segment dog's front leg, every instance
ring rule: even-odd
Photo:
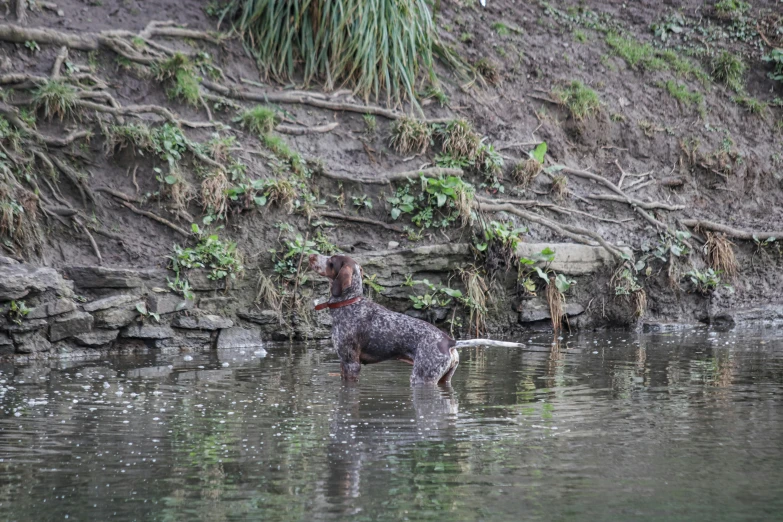
[[[358,381],[361,367],[359,354],[358,350],[351,350],[341,354],[341,376],[343,380],[350,381]]]

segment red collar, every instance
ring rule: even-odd
[[[332,303],[325,302],[315,306],[315,310],[318,311],[328,308],[330,309],[334,309],[343,307],[348,306],[362,300],[363,296],[359,296],[343,301]]]

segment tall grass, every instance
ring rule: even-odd
[[[290,80],[300,69],[306,84],[315,80],[323,81],[327,90],[346,83],[365,99],[386,97],[388,103],[399,103],[406,99],[415,103],[414,86],[420,71],[424,71],[432,82],[436,82],[433,66],[433,45],[437,43],[432,19],[425,0],[232,0],[223,13],[223,18],[233,21],[248,46],[271,76],[281,80]]]

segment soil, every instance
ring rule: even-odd
[[[480,195],[550,201],[551,178],[541,173],[526,190],[515,186],[508,172],[538,142],[547,141],[550,163],[594,171],[617,184],[625,170],[624,188],[636,199],[685,206],[681,211],[652,211],[673,230],[685,230],[682,219],[704,219],[747,230],[780,230],[783,226],[783,145],[780,101],[783,84],[768,79],[761,57],[768,48],[757,39],[746,42],[727,37],[704,42],[710,54],[721,48],[742,55],[748,64],[747,94],[769,104],[764,116],[752,114],[732,99],[735,94],[721,84],[674,76],[671,71],[634,71],[606,45],[604,34],[574,9],[587,3],[601,24],[623,29],[638,40],[661,46],[649,27],[676,13],[695,25],[726,30],[728,22],[714,18],[710,7],[695,1],[655,1],[551,2],[549,7],[526,1],[490,0],[486,9],[467,1],[438,1],[435,19],[444,42],[472,64],[485,57],[498,65],[502,80],[498,85],[463,86],[446,67],[439,71],[450,103],[445,107],[430,99],[423,106],[428,118],[464,117],[502,153],[505,163],[504,195],[482,186],[480,178],[472,178]],[[388,146],[392,122],[379,116],[376,134],[370,135],[361,114],[324,110],[302,105],[280,105],[289,119],[306,126],[337,122],[334,132],[282,137],[292,148],[333,174],[363,178],[417,169],[432,163],[437,149],[412,157],[402,157]],[[741,271],[731,283],[734,292],[722,288],[708,296],[692,292],[687,278],[670,284],[664,264],[652,262],[649,275],[639,275],[648,295],[647,322],[708,320],[723,311],[780,303],[782,259],[774,253],[759,253],[754,242],[734,240]],[[141,31],[151,21],[171,20],[192,29],[215,30],[217,22],[205,13],[203,1],[57,1],[64,17],[48,10],[28,12],[27,26],[82,33],[111,29]],[[122,242],[95,234],[106,267],[166,267],[173,245],[190,241],[166,226],[134,213],[103,192],[96,192],[97,202],[86,209],[103,228],[123,237]],[[233,290],[253,296],[258,272],[273,276],[270,249],[280,247],[281,222],[302,234],[316,234],[305,216],[275,207],[232,213],[218,233],[237,242],[248,274]],[[542,212],[560,222],[589,228],[613,244],[630,246],[641,255],[642,245],[656,243],[661,234],[624,203],[586,199],[603,192],[596,183],[569,175],[570,198],[554,203],[602,218]],[[153,168],[165,166],[155,158],[134,156],[128,149],[107,157],[97,124],[88,146],[74,145],[57,154],[71,153],[91,188],[110,187],[135,197],[162,190]],[[155,104],[167,106],[182,119],[206,122],[205,110],[169,100],[159,82],[119,65],[115,53],[70,51],[69,61],[83,66],[96,61],[96,74],[109,81],[109,91],[122,105]],[[468,242],[470,233],[463,229],[425,230],[421,241],[369,224],[332,220],[336,226],[321,228],[330,241],[349,253],[384,250],[392,240],[402,248],[434,243]],[[269,92],[292,87],[267,80],[236,37],[216,46],[204,41],[160,39],[175,48],[207,51],[226,74],[225,83],[261,82]],[[342,182],[315,173],[312,179],[326,208],[356,215],[351,196],[368,195],[374,206],[357,215],[390,223],[389,186]],[[31,260],[54,267],[99,264],[87,237],[78,230],[53,220],[46,227],[44,246]],[[628,303],[614,298],[610,269],[581,281],[574,297],[587,301],[597,298],[605,303],[599,319],[586,324],[629,324]],[[577,122],[558,104],[550,102],[552,88],[578,80],[597,91],[602,106],[595,116]],[[58,49],[44,44],[33,54],[23,44],[0,43],[4,71],[49,75]],[[252,152],[265,149],[259,139],[232,122],[233,111],[215,112],[215,118],[227,125],[243,150],[235,152],[256,179],[276,176],[274,167],[266,157]],[[724,151],[732,157],[730,173],[723,175],[691,163],[682,144],[697,142],[704,157]],[[704,96],[705,115],[669,96],[658,84],[673,79]],[[533,242],[566,240],[547,228],[509,216],[491,216],[530,226],[524,240]],[[171,212],[167,198],[153,198],[141,206],[189,229],[190,223]],[[38,131],[59,136],[64,130],[89,125],[88,121],[45,122],[40,118]],[[674,34],[665,46],[678,50],[705,48],[699,41]],[[697,230],[693,253],[683,266],[706,267]],[[65,198],[75,207],[83,207],[78,192],[64,179],[59,184]],[[759,15],[781,9],[777,0],[752,4]],[[187,129],[188,138],[201,142],[211,137],[212,129]],[[658,182],[675,175],[684,178],[684,185],[669,188]],[[204,212],[195,198],[186,210],[199,221]],[[185,177],[198,188],[196,170],[186,168]],[[709,72],[709,57],[698,57],[692,60]],[[499,36],[498,22],[513,29]],[[339,195],[344,195],[344,209],[336,207]],[[5,22],[16,23],[11,12]]]

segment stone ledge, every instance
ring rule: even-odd
[[[68,266],[63,271],[66,276],[71,279],[76,287],[84,289],[105,288],[132,288],[160,286],[165,287],[167,283],[166,278],[168,274],[167,270],[155,269],[113,268],[89,266]]]
[[[517,256],[533,259],[545,248],[549,248],[555,252],[555,258],[548,266],[556,272],[571,275],[585,275],[590,274],[605,266],[612,266],[615,262],[614,257],[602,247],[570,243],[519,243]],[[632,257],[633,251],[627,247],[617,247],[623,252]]]

